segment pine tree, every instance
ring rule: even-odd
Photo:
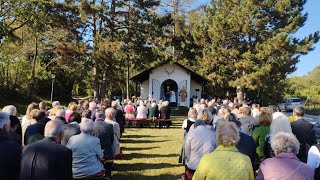
[[[301,39],[295,38],[294,35],[304,24],[307,19],[307,14],[302,14],[303,6],[307,0],[267,0],[263,1],[249,0],[214,0],[206,10],[206,18],[195,22],[192,33],[195,38],[198,45],[202,47],[203,56],[199,61],[202,73],[207,75],[216,90],[225,90],[229,88],[234,88],[240,85],[247,89],[253,95],[259,94],[261,98],[270,101],[277,100],[276,96],[282,95],[285,83],[286,76],[296,70],[295,66],[299,61],[300,55],[306,54],[313,49],[313,45],[319,40],[319,31]]]

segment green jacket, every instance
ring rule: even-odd
[[[220,180],[218,179],[225,180],[237,179],[240,180],[254,180],[254,175],[250,159],[249,157],[239,152],[236,147],[232,146],[228,146],[224,147],[225,146],[220,145],[211,153],[206,154],[202,157],[194,175],[192,180]]]
[[[255,139],[256,145],[256,152],[258,156],[258,159],[261,160],[265,159],[265,156],[263,151],[264,147],[265,141],[266,136],[269,134],[270,130],[270,126],[261,126],[255,129],[254,128],[253,137],[254,141]]]

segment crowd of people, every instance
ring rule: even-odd
[[[182,126],[184,130],[184,142],[179,161],[185,165],[185,172],[182,178],[186,180],[223,179],[301,179],[320,179],[319,173],[320,169],[320,150],[316,136],[314,125],[306,120],[304,116],[305,111],[303,107],[296,107],[292,114],[293,120],[291,123],[286,115],[281,112],[277,112],[273,106],[265,107],[261,107],[257,104],[248,105],[245,101],[241,103],[236,101],[232,102],[229,100],[220,101],[212,100],[210,101],[202,99],[195,102],[194,106],[189,108],[188,117],[184,122]]]
[[[121,139],[125,129],[126,118],[157,118],[170,119],[170,109],[168,101],[161,101],[157,104],[155,100],[143,101],[125,101],[105,99],[99,102],[87,100],[69,103],[68,107],[61,106],[58,101],[54,101],[50,110],[45,102],[29,104],[23,117],[19,120],[16,107],[12,105],[4,106],[0,112],[0,179],[10,180],[19,179],[33,180],[54,179],[111,179],[111,173],[114,168],[114,160],[123,158],[120,146]],[[280,112],[276,112],[272,106],[266,107],[261,107],[257,104],[248,105],[247,103],[227,100],[221,101],[200,99],[196,101],[193,106],[189,108],[188,117],[182,124],[184,131],[184,141],[179,161],[185,164],[185,172],[182,178],[198,180],[207,179],[319,179],[320,146],[316,144],[314,125],[304,119],[304,107],[298,107],[293,110],[293,117],[294,121],[290,122],[286,115]],[[169,121],[160,126],[168,127],[173,123]]]

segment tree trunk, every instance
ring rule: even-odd
[[[100,85],[99,76],[101,71],[100,70],[100,65],[98,61],[98,59],[95,55],[97,51],[97,32],[96,18],[96,14],[94,12],[93,14],[93,48],[93,52],[92,56],[94,63],[93,72],[94,80],[93,84],[94,94],[94,98],[100,100]],[[93,4],[95,4],[95,1],[93,1]]]

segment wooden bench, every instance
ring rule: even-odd
[[[126,125],[130,127],[132,126],[131,123],[133,123],[135,125],[139,125],[140,126],[144,124],[147,120],[147,118],[125,118]]]
[[[151,125],[153,122],[155,127],[160,127],[160,123],[163,122],[171,121],[171,119],[162,119],[154,118],[156,119],[144,118],[125,118],[126,124],[126,125],[130,127],[133,125],[131,125],[132,121],[137,127],[138,124],[141,128],[142,127],[145,125],[148,127],[151,127]]]

